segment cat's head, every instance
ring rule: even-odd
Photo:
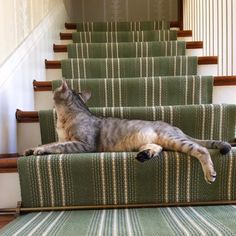
[[[72,102],[76,105],[77,103],[77,105],[81,104],[81,105],[86,103],[90,98],[91,96],[91,92],[86,90],[80,92],[76,92],[70,89],[65,81],[63,81],[61,86],[57,88],[54,92],[53,97],[55,105],[65,105]]]

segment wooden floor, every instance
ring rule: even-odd
[[[4,226],[14,219],[16,217],[13,215],[0,215],[0,229],[4,227],[2,226]]]

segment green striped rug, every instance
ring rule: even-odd
[[[108,107],[98,108],[94,107],[90,109],[92,113],[98,116],[113,117],[117,117],[129,119],[158,120],[161,120],[180,128],[187,134],[193,137],[201,139],[210,139],[223,140],[231,142],[234,142],[235,139],[236,105],[228,105],[193,105],[171,106],[141,107]],[[53,142],[57,140],[55,125],[56,121],[55,113],[51,110],[44,111],[40,111],[39,113],[42,144]]]
[[[92,92],[92,96],[86,104],[90,107],[126,107],[135,106],[176,105],[199,104],[208,104],[212,103],[213,76],[173,76],[171,77],[126,78],[118,79],[75,79],[67,80],[67,83],[70,88],[76,91],[89,90]],[[52,80],[52,89],[54,90],[60,86],[62,82],[61,80]]]
[[[76,78],[86,79],[93,78],[118,78],[141,77],[164,76],[193,75],[197,75],[197,70],[198,58],[195,56],[170,56],[168,57],[154,57],[132,58],[112,58],[106,59],[102,58],[96,59],[66,59],[61,61],[62,75],[64,77],[67,79]]]
[[[154,41],[166,41],[177,40],[177,31],[173,30],[157,30],[155,31],[129,31],[107,32],[73,32],[72,35],[72,39],[74,43],[99,43],[112,42],[110,43],[119,42],[133,42]]]
[[[21,216],[5,227],[0,233],[2,236],[23,235],[32,235],[39,236],[43,235],[74,236],[141,236],[201,236],[205,235],[230,236],[236,235],[236,206],[232,205],[225,205],[221,206],[191,207],[156,208],[128,209],[102,210],[70,211],[48,212],[36,212]]]
[[[136,57],[149,57],[166,56],[170,56],[185,55],[186,47],[186,42],[182,41],[179,41],[174,41],[152,42],[146,42],[124,43],[80,43],[68,44],[67,47],[68,57],[71,58],[120,58],[125,57],[123,58]]]
[[[137,153],[128,152],[61,154],[21,157],[18,161],[18,169],[20,180],[22,203],[22,207],[41,207],[74,206],[149,204],[188,203],[236,200],[236,149],[234,148],[228,155],[221,155],[218,150],[209,150],[214,164],[217,175],[216,181],[210,185],[205,182],[203,173],[200,162],[194,158],[181,153],[168,151],[162,152],[160,156],[142,163],[135,159]]]
[[[84,22],[76,23],[76,27],[77,31],[92,31],[90,32],[97,31],[109,31],[107,32],[114,31],[137,31],[154,30],[169,29],[170,27],[170,23],[166,21],[143,21],[123,22],[116,22],[112,21],[114,22]]]

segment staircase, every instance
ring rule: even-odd
[[[18,171],[20,176],[22,200],[20,211],[25,214],[20,216],[1,231],[1,235],[146,235],[236,235],[236,207],[234,206],[236,198],[236,151],[234,147],[230,153],[223,156],[216,150],[210,151],[217,173],[217,180],[211,185],[206,184],[198,161],[187,155],[175,152],[165,151],[160,156],[142,164],[135,160],[136,153],[129,152],[113,153],[84,153],[21,157],[18,161]],[[55,130],[56,116],[52,106],[51,94],[61,83],[60,77],[65,77],[69,87],[77,91],[88,89],[92,90],[92,97],[88,104],[92,112],[98,116],[117,117],[131,119],[162,120],[180,128],[187,134],[200,139],[217,139],[235,143],[236,105],[224,104],[213,104],[213,89],[223,78],[215,76],[214,66],[217,62],[217,57],[204,57],[193,51],[202,47],[202,42],[180,41],[180,36],[190,36],[190,32],[172,30],[169,22],[153,22],[146,22],[66,24],[69,28],[77,28],[76,32],[61,34],[61,39],[74,41],[67,45],[54,45],[54,53],[68,53],[68,58],[54,61],[44,61],[49,80],[45,82],[35,81],[33,85],[36,95],[36,106],[39,111],[16,111],[16,117],[19,123],[20,139],[20,152],[29,147],[57,141],[57,135]],[[30,127],[34,135],[30,141],[24,127]]]

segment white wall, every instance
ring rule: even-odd
[[[48,13],[20,44],[4,61],[0,67],[0,148],[0,153],[13,153],[17,152],[17,126],[15,116],[15,112],[17,108],[25,110],[34,110],[34,93],[32,83],[33,79],[42,80],[46,80],[46,71],[44,65],[44,58],[53,58],[53,53],[52,46],[55,41],[59,39],[59,33],[64,27],[64,23],[69,20],[62,0],[57,0],[55,5],[51,7]],[[0,174],[0,208],[7,207],[15,207],[17,200],[20,200],[20,190],[18,177],[17,173]],[[4,45],[8,45],[6,41]],[[32,132],[29,129],[28,132]]]
[[[63,1],[58,0],[56,5],[52,7],[49,13],[44,19],[28,36],[7,59],[0,67],[0,141],[0,153],[12,153],[17,152],[17,139],[15,113],[16,108],[27,110],[34,110],[34,93],[32,83],[33,79],[42,80],[46,80],[46,72],[44,66],[44,58],[53,58],[53,53],[52,46],[54,41],[58,40],[60,30],[64,28],[64,23],[68,20]]]
[[[20,45],[23,41],[30,33],[40,22],[60,0],[45,0],[41,1],[27,0],[10,0],[4,1],[2,0],[0,10],[0,30],[1,34],[0,41],[0,45],[3,45],[3,47],[0,47],[0,66],[6,58],[14,51],[16,47]]]
[[[184,16],[184,29],[193,30],[193,40],[202,40],[204,44],[203,54],[211,56],[214,55],[219,57],[219,61],[217,73],[219,75],[236,75],[236,14],[235,16],[236,8],[236,1],[234,0],[183,0]]]

